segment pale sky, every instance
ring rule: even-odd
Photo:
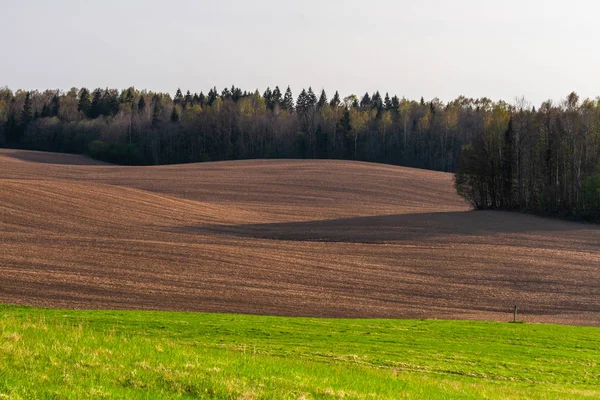
[[[0,86],[25,89],[88,87],[139,88],[174,93],[177,87],[194,92],[234,85],[249,90],[291,86],[295,98],[302,87],[325,88],[330,98],[337,88],[342,96],[379,90],[413,99],[438,97],[444,102],[461,95],[514,101],[517,96],[524,96],[536,105],[547,99],[558,100],[574,90],[584,97],[600,96],[600,2],[593,0],[302,0],[291,2],[280,0],[199,0],[195,1],[121,0],[84,1],[58,0],[0,0],[0,40],[2,51],[0,62]]]

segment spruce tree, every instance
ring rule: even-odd
[[[215,87],[209,91],[207,101],[207,103],[210,107],[216,101],[218,97],[218,93],[216,89],[216,87]]]
[[[198,97],[199,97],[199,103],[201,107],[204,107],[207,101],[207,99],[203,92],[201,91]]]
[[[394,111],[399,112],[400,101],[398,97],[395,94],[394,97],[392,99],[392,107]]]
[[[307,103],[307,109],[311,109],[315,107],[317,103],[317,98],[311,87],[309,87],[307,94],[307,99],[306,97]]]
[[[371,99],[371,106],[376,109],[380,110],[381,109],[383,105],[383,101],[379,92],[380,91],[376,91],[373,95]]]
[[[192,98],[192,104],[195,105],[200,104],[200,98],[198,94],[196,93],[195,92]]]
[[[371,99],[367,91],[363,97],[360,103],[360,107],[364,109],[369,107],[371,104]]]
[[[302,89],[302,90],[296,102],[296,109],[298,113],[298,114],[302,114],[306,112],[308,108],[308,97],[307,93],[305,89]]]
[[[117,115],[119,108],[119,99],[118,92],[115,90],[106,88],[103,94],[102,101],[102,109],[101,113],[104,115]]]
[[[293,96],[290,87],[288,86],[285,93],[282,104],[282,108],[286,110],[287,112],[292,113],[294,110],[294,105]]]
[[[237,88],[233,85],[232,84],[231,94],[233,101],[236,102],[241,98],[242,98],[243,94],[240,88]]]
[[[91,104],[90,93],[88,89],[86,88],[82,88],[79,92],[78,108],[77,106],[78,111],[82,112],[86,117],[90,117]]]
[[[388,111],[393,109],[393,104],[391,98],[389,97],[389,93],[386,92],[385,98],[384,101],[384,106],[385,110],[389,110]]]
[[[330,103],[330,105],[332,108],[336,108],[340,106],[341,102],[341,100],[338,91],[336,91]]]
[[[173,99],[173,103],[176,104],[181,104],[183,100],[183,96],[182,92],[180,88],[178,88],[175,95]]]
[[[273,110],[274,106],[273,100],[272,97],[272,92],[270,88],[271,87],[267,87],[263,95],[263,97],[265,101],[265,103],[268,109]]]
[[[183,105],[185,106],[192,103],[193,98],[190,91],[188,90],[185,95],[183,101]]]
[[[279,87],[277,86],[276,86],[272,93],[272,102],[274,107],[277,106],[281,106],[282,102],[282,94]]]
[[[319,110],[323,108],[328,102],[328,101],[325,90],[323,89],[320,95],[319,99],[317,103],[317,107]]]
[[[231,93],[228,88],[224,88],[221,93],[221,97],[223,100],[231,98]]]

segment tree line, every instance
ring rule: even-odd
[[[409,100],[377,92],[359,97],[353,95],[342,98],[337,91],[329,98],[324,89],[318,95],[311,88],[303,89],[296,98],[288,86],[286,90],[267,88],[262,94],[257,91],[244,91],[234,86],[220,91],[213,87],[207,94],[177,91],[173,98],[167,93],[140,91],[130,87],[126,90],[74,88],[67,92],[48,90],[42,92],[0,89],[0,145],[40,150],[88,154],[94,157],[121,164],[161,164],[257,158],[321,158],[372,161],[446,171],[455,171],[461,146],[467,142],[469,131],[457,125],[458,121],[469,113],[465,106],[483,109],[489,101],[462,98],[445,106],[436,99],[430,102]]]
[[[548,101],[543,103],[539,109],[524,107],[522,102],[505,110],[497,109],[493,111],[466,144],[462,148],[455,179],[456,190],[477,209],[499,209],[528,211],[546,215],[600,221],[600,99],[581,101],[576,93],[571,93],[567,98],[558,104]]]
[[[600,100],[581,100],[573,93],[560,103],[546,102],[537,110],[522,99],[514,104],[482,98],[474,99],[462,96],[445,104],[438,99],[417,101],[378,92],[341,97],[337,91],[329,98],[324,89],[317,95],[312,88],[303,89],[296,98],[290,89],[268,88],[262,93],[233,86],[219,91],[213,87],[207,94],[176,91],[175,95],[129,88],[125,90],[74,88],[66,92],[56,90],[26,91],[0,88],[0,146],[86,154],[113,163],[140,165],[262,158],[313,158],[358,160],[394,164],[456,173],[455,180],[457,191],[479,209],[508,209],[598,219],[600,206]]]

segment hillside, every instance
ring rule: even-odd
[[[149,309],[340,317],[450,318],[508,320],[513,304],[518,304],[526,321],[600,326],[600,227],[505,212],[473,212],[454,192],[450,174],[392,166],[344,161],[270,160],[223,162],[153,167],[125,167],[106,165],[80,156],[0,149],[0,302],[31,305],[74,308]]]

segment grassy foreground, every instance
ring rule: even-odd
[[[161,312],[72,311],[39,309],[0,305],[0,399],[59,398],[137,398],[148,399],[171,398],[273,399],[350,398],[557,398],[600,397],[600,328],[457,321],[409,320],[343,320]]]

